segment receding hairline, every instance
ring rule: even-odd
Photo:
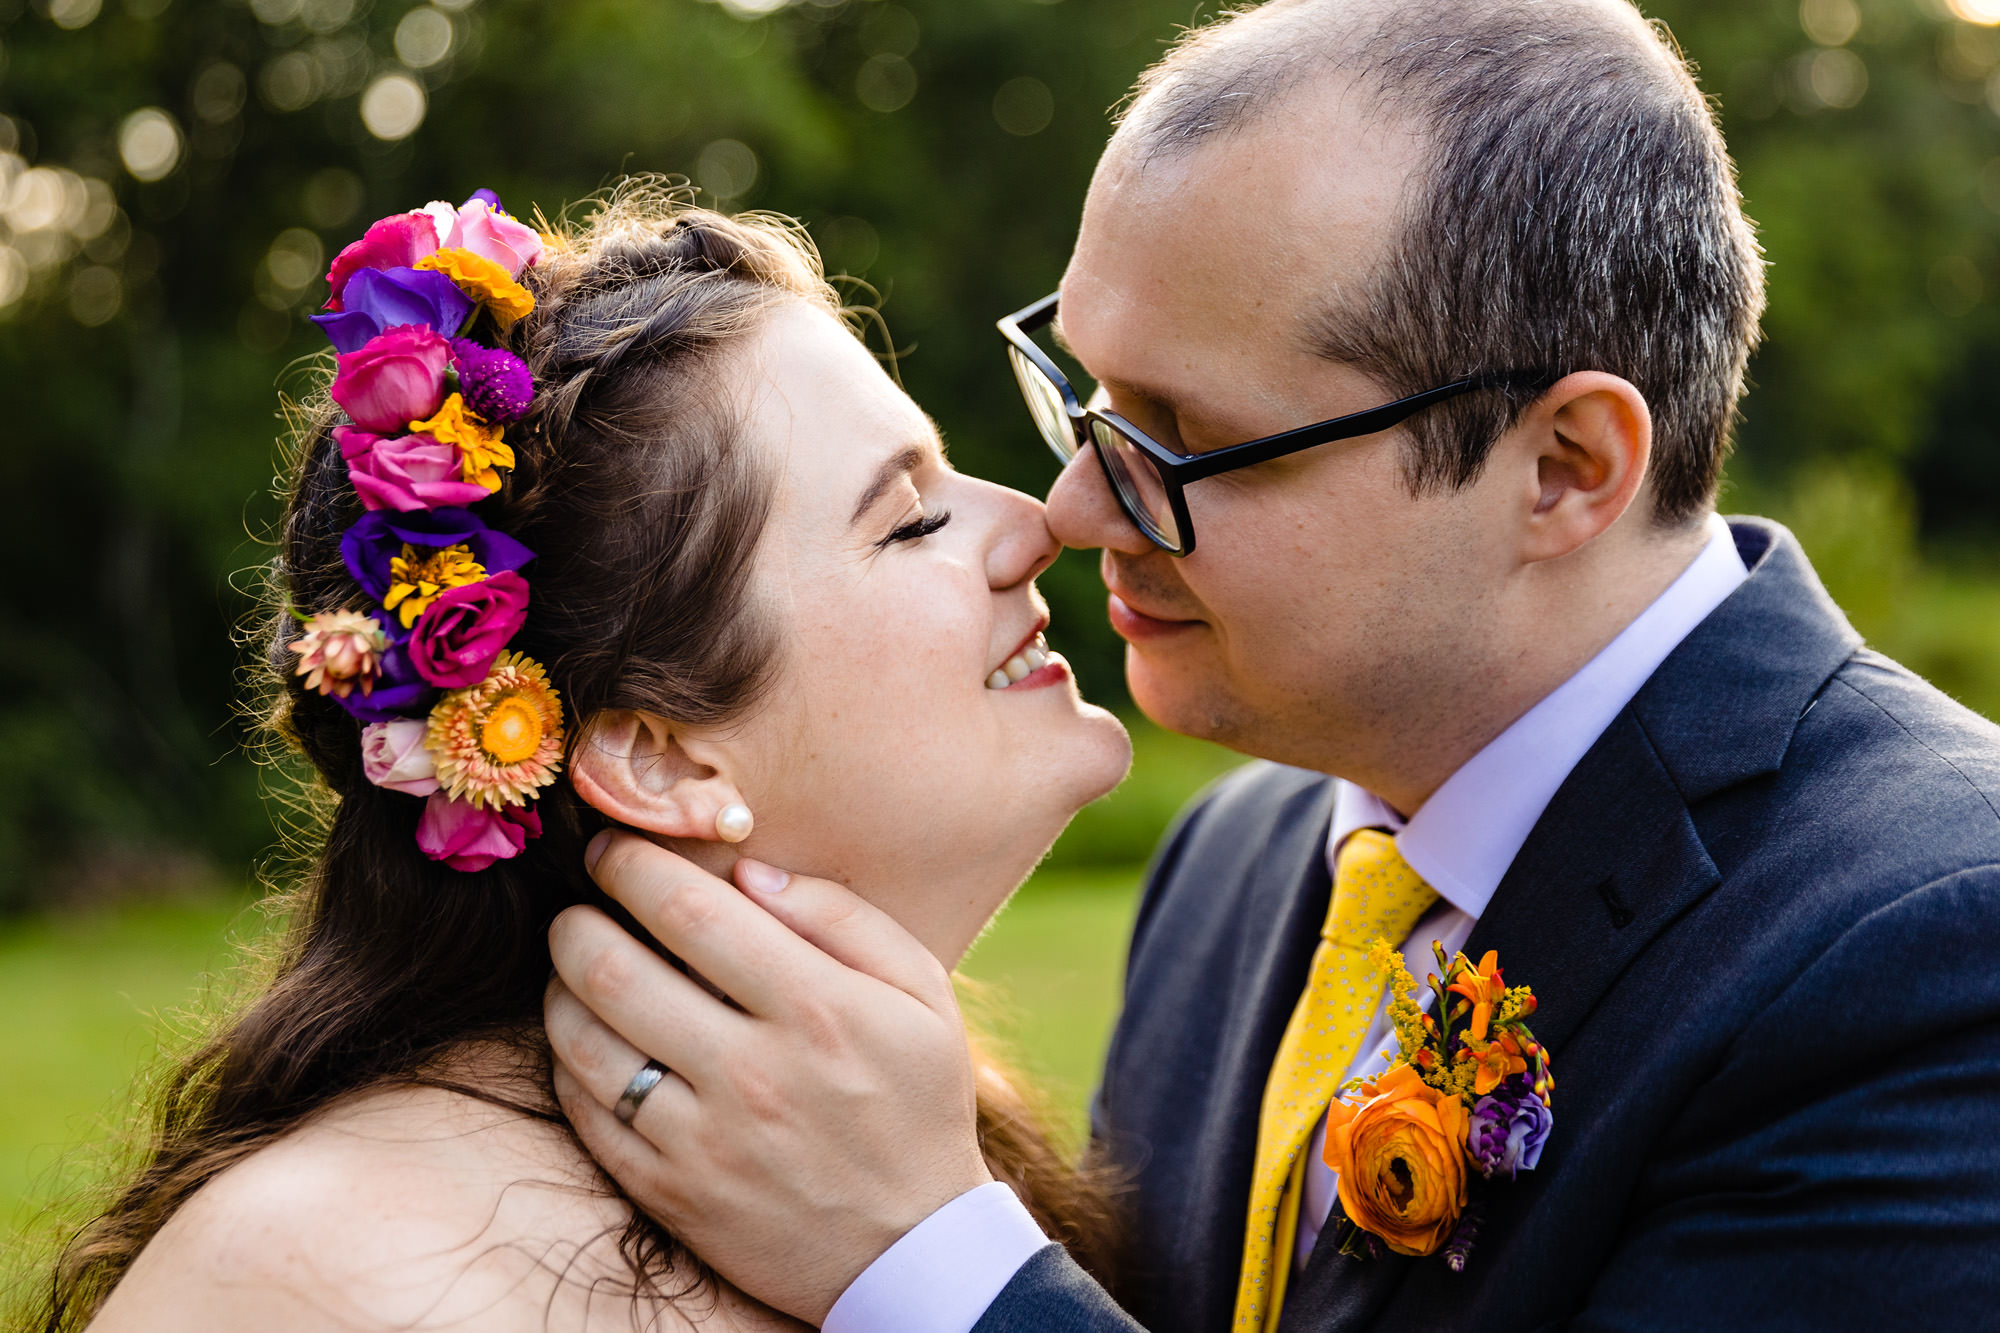
[[[1115,107],[1111,150],[1130,153],[1139,167],[1187,157],[1212,141],[1247,130],[1290,103],[1325,77],[1339,78],[1381,94],[1383,114],[1422,120],[1384,62],[1371,55],[1370,48],[1387,35],[1387,20],[1399,0],[1269,0],[1229,9],[1208,24],[1188,30],[1160,60],[1142,74],[1130,94]],[[1632,52],[1650,57],[1665,81],[1683,79],[1670,38],[1627,0],[1467,0],[1456,8],[1467,19],[1483,14],[1519,14],[1524,8],[1568,12],[1602,39],[1628,41]]]

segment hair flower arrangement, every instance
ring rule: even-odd
[[[1423,1011],[1415,1001],[1416,987],[1399,950],[1379,938],[1371,948],[1370,961],[1390,978],[1390,1014],[1400,1050],[1387,1072],[1372,1081],[1354,1080],[1329,1107],[1324,1162],[1336,1172],[1342,1252],[1357,1253],[1356,1241],[1421,1258],[1443,1251],[1451,1271],[1463,1271],[1478,1229],[1481,1211],[1473,1190],[1487,1182],[1536,1168],[1553,1125],[1551,1097],[1554,1081],[1546,1052],[1524,1022],[1537,1008],[1529,987],[1505,985],[1496,952],[1488,951],[1475,967],[1462,952],[1449,959],[1433,944],[1441,973],[1427,977],[1439,1017]]]
[[[516,460],[504,430],[527,415],[535,395],[528,366],[495,341],[534,308],[533,294],[518,280],[544,253],[543,237],[504,212],[492,191],[481,190],[457,208],[442,202],[379,220],[332,261],[326,310],[314,317],[338,353],[330,395],[352,422],[332,431],[364,513],[341,538],[346,569],[373,605],[301,617],[296,674],[360,720],[363,772],[374,785],[426,800],[415,838],[423,853],[460,871],[476,871],[518,854],[542,829],[532,803],[560,772],[564,734],[560,699],[540,664],[508,647],[526,620],[532,550],[467,509],[500,491]]]

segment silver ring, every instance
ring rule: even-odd
[[[668,1073],[667,1067],[656,1060],[648,1060],[629,1083],[612,1109],[619,1122],[627,1126],[632,1124],[642,1102],[658,1085]]]

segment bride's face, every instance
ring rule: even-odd
[[[758,613],[774,617],[784,656],[772,692],[719,743],[757,826],[744,852],[780,866],[846,882],[888,911],[948,963],[956,960],[1078,809],[1116,785],[1130,763],[1129,739],[1112,715],[1083,701],[1059,657],[1010,684],[1050,620],[1032,581],[1058,553],[1037,499],[958,473],[945,461],[934,426],[855,338],[830,315],[800,307],[775,314],[747,356],[746,441],[769,452],[779,482],[753,576]]]

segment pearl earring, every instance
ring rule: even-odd
[[[752,831],[754,824],[752,812],[742,803],[732,803],[723,807],[716,815],[715,828],[717,836],[725,842],[739,843],[747,838]]]

